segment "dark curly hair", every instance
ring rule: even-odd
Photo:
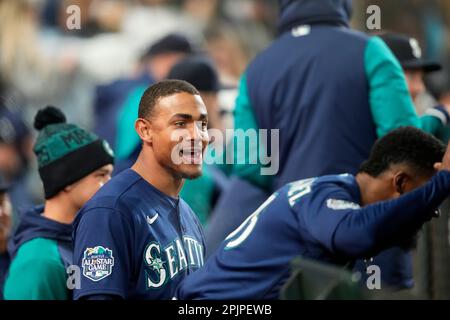
[[[433,136],[426,133],[419,129],[412,127],[402,127],[391,132],[377,141],[373,147],[369,158],[360,167],[359,172],[363,172],[375,177],[379,175],[390,167],[390,165],[404,163],[411,166],[420,175],[430,175],[434,173],[434,164],[441,161],[445,152],[445,145]]]

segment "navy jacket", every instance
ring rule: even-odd
[[[359,166],[368,156],[371,148],[377,137],[368,98],[369,89],[365,71],[364,53],[369,37],[362,33],[355,32],[347,27],[350,16],[350,1],[338,0],[301,0],[299,1],[281,1],[282,7],[279,26],[281,35],[268,49],[263,52],[251,63],[246,72],[249,98],[255,114],[257,124],[260,129],[280,128],[280,171],[273,182],[272,190],[276,190],[285,184],[294,180],[329,174],[337,174],[345,172],[355,174]],[[309,27],[297,29],[299,36],[293,36],[295,28],[304,25]]]

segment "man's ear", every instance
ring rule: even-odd
[[[406,188],[406,184],[411,180],[411,178],[407,173],[403,171],[399,171],[399,172],[395,174],[393,181],[394,187],[397,193],[398,192],[401,196],[401,194],[405,193]]]
[[[143,118],[138,118],[135,122],[135,129],[142,141],[147,143],[152,144],[153,135],[152,134],[151,126],[151,122]]]

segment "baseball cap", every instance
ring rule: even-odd
[[[13,144],[19,145],[22,140],[30,134],[28,127],[19,112],[14,112],[10,110],[4,106],[0,106],[0,143]]]
[[[171,53],[184,53],[189,54],[194,52],[193,48],[191,44],[187,38],[181,34],[171,33],[161,38],[151,45],[149,49],[146,52],[143,57],[152,57],[160,54]]]
[[[431,72],[440,70],[443,67],[437,62],[423,59],[422,54],[422,50],[417,39],[400,34],[391,33],[387,33],[379,36],[387,45],[391,50],[399,61],[401,65],[404,69],[421,69],[426,72]]]
[[[177,79],[186,81],[190,83],[198,90],[204,92],[218,92],[220,88],[219,80],[217,72],[210,60],[205,57],[199,56],[190,56],[180,61],[172,68],[167,77],[169,79]]]

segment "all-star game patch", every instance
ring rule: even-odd
[[[105,248],[102,246],[97,246],[93,248],[87,248],[84,252],[82,261],[83,275],[93,281],[99,281],[109,276],[112,272],[112,268],[114,265],[114,259],[112,250]]]

